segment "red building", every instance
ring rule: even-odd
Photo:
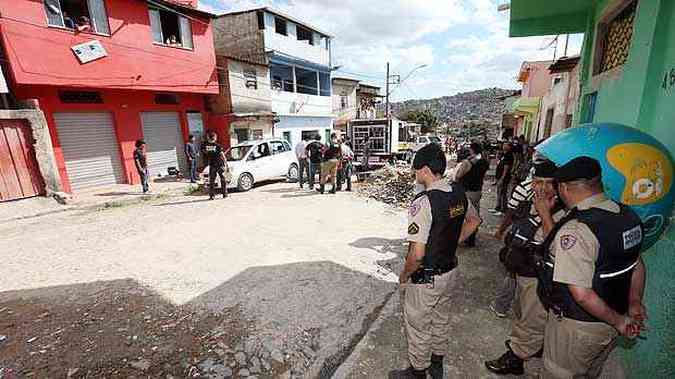
[[[169,167],[184,167],[183,143],[189,133],[202,134],[210,118],[205,109],[205,95],[218,93],[218,85],[210,14],[197,10],[195,0],[14,0],[0,2],[0,32],[3,56],[0,61],[9,80],[15,100],[36,99],[46,117],[59,173],[64,189],[69,192],[96,186],[117,183],[138,183],[133,159],[134,141],[143,138],[148,144],[150,175],[164,175]],[[219,131],[217,120],[208,126]],[[222,135],[221,140],[228,141],[230,136]]]

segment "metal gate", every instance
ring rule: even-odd
[[[169,167],[179,168],[182,173],[185,173],[187,165],[185,160],[182,133],[181,134],[179,115],[177,112],[142,112],[141,116],[143,128],[144,140],[147,145],[147,151],[148,169],[151,176],[161,175],[162,176],[167,175]]]
[[[110,185],[125,182],[121,163],[119,157],[119,149],[111,114],[104,112],[97,113],[89,112],[76,113],[55,113],[54,118],[70,184],[73,191],[99,186]]]
[[[30,128],[24,120],[0,120],[0,201],[11,200],[35,196],[44,193],[44,183],[40,174],[32,145],[33,140]]]

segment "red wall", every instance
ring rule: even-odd
[[[115,89],[122,88],[181,92],[218,93],[218,84],[215,72],[215,57],[212,32],[209,18],[193,16],[205,22],[191,21],[194,44],[194,50],[162,46],[153,44],[147,4],[144,0],[105,0],[105,2],[112,36],[106,36],[89,33],[75,33],[71,31],[47,26],[46,15],[42,0],[0,0],[0,34],[12,68],[12,77],[17,84],[57,85],[62,86],[83,86]],[[93,39],[99,40],[107,51],[108,56],[86,64],[80,64],[70,47]]]
[[[64,87],[28,86],[20,86],[16,92],[20,99],[36,98],[47,119],[57,164],[62,181],[66,192],[72,192],[65,163],[53,117],[54,112],[111,112],[119,145],[120,157],[124,170],[127,183],[134,184],[139,183],[133,159],[134,142],[143,137],[140,112],[151,111],[179,111],[184,140],[187,140],[188,130],[186,111],[201,111],[205,129],[209,131],[209,118],[204,109],[204,95],[187,93],[179,94],[181,104],[175,105],[162,105],[154,104],[154,98],[155,92],[143,91],[113,90],[101,90],[104,104],[64,104],[59,100],[57,91]]]

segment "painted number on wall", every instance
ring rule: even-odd
[[[670,71],[665,73],[663,81],[662,87],[665,91],[675,86],[675,68],[672,68]]]

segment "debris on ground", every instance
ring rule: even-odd
[[[415,183],[414,174],[409,164],[402,162],[397,162],[396,165],[388,165],[369,174],[358,188],[359,193],[367,197],[392,205],[404,208],[409,206],[415,194]]]

